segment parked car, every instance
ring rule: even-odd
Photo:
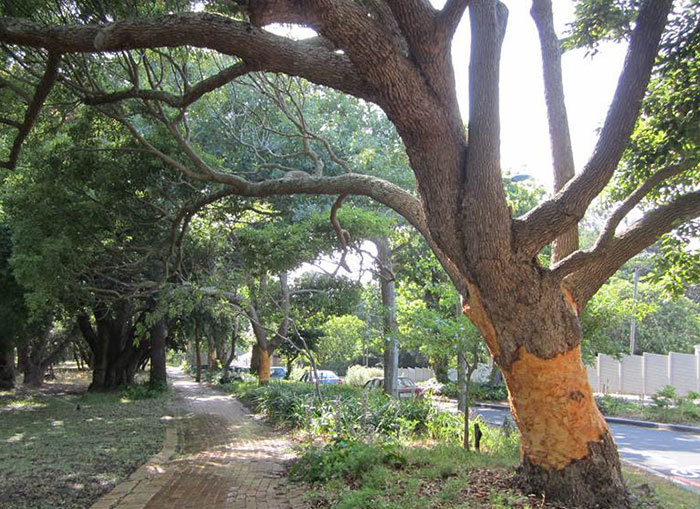
[[[399,398],[422,397],[423,395],[423,390],[415,385],[415,384],[411,379],[404,377],[398,377],[398,392]],[[384,378],[374,378],[367,381],[364,385],[365,389],[379,390],[383,389],[384,382]]]
[[[281,380],[285,379],[287,371],[285,367],[279,366],[272,366],[270,369],[270,379],[273,380]]]
[[[316,372],[318,375],[318,383],[325,384],[342,384],[342,380],[337,374],[332,371],[328,370],[317,370]],[[309,370],[304,373],[301,379],[302,382],[315,383],[316,381],[313,370]]]

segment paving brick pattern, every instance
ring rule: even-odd
[[[237,400],[210,387],[195,383],[180,371],[168,370],[177,394],[174,404],[175,422],[168,430],[177,432],[177,451],[169,461],[151,461],[93,506],[93,509],[119,508],[123,509],[190,508],[295,509],[305,507],[301,488],[288,482],[284,476],[286,465],[293,457],[286,438],[262,423],[255,420]]]

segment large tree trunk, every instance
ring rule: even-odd
[[[166,340],[168,331],[164,320],[159,320],[151,329],[151,338],[150,359],[151,363],[150,374],[150,378],[149,382],[151,386],[161,387],[167,385],[166,356]]]
[[[4,390],[13,389],[15,382],[15,363],[14,344],[6,340],[0,340],[0,390]]]
[[[528,491],[546,494],[548,499],[572,501],[583,507],[625,507],[627,503],[616,447],[604,419],[596,407],[581,358],[579,346],[550,359],[543,359],[524,351],[519,359],[505,373],[512,410],[521,433],[521,446],[523,457],[521,472],[524,484]]]
[[[500,292],[490,299],[485,299],[476,288],[471,288],[471,297],[465,312],[478,326],[503,373],[508,390],[511,410],[520,432],[522,459],[520,471],[523,486],[527,491],[542,494],[549,500],[558,500],[580,507],[628,507],[628,502],[615,444],[605,422],[595,403],[580,352],[581,332],[577,316],[560,289],[546,291],[530,289],[530,299],[524,299],[521,291]]]

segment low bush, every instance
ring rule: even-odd
[[[341,386],[324,385],[320,386],[323,400],[319,400],[313,385],[302,383],[284,382],[272,383],[262,387],[239,382],[226,385],[228,390],[235,393],[247,406],[266,417],[272,424],[305,430],[313,435],[333,440],[366,441],[393,439],[402,440],[417,437],[453,444],[461,444],[463,439],[463,419],[461,414],[455,414],[437,409],[429,400],[421,398],[396,400],[378,391],[366,391],[345,385]],[[498,432],[493,432],[482,423],[480,425],[484,434],[482,445],[486,450],[496,447],[498,442],[506,439],[507,445],[497,447],[517,449],[517,433],[501,439]]]
[[[613,416],[634,412],[638,405],[631,401],[621,398],[608,395],[602,395],[595,398],[598,407],[602,414]]]
[[[359,387],[363,386],[370,379],[379,377],[383,377],[383,368],[367,367],[359,365],[353,365],[348,368],[346,376],[344,378],[344,382],[349,385]]]
[[[399,468],[405,464],[405,458],[397,444],[388,442],[367,443],[353,440],[338,440],[321,447],[309,449],[299,460],[292,465],[289,473],[291,480],[301,480],[314,484],[324,484],[333,479],[344,479],[350,483],[360,479],[378,465],[384,465],[394,468]]]
[[[507,389],[503,383],[493,385],[486,383],[472,382],[470,386],[471,401],[502,401],[507,399]],[[440,384],[434,378],[420,384],[423,389],[453,399],[457,399],[459,395],[459,387],[457,382],[449,382],[445,384]]]
[[[651,396],[651,404],[645,404],[623,398],[608,395],[596,396],[596,403],[603,414],[607,416],[615,416],[642,420],[681,424],[700,425],[700,406],[694,402],[700,395],[691,392],[685,396],[678,396],[674,387],[666,387]]]
[[[395,400],[378,391],[367,391],[346,385],[323,385],[319,387],[322,397],[320,401],[313,385],[303,383],[281,382],[259,387],[244,383],[230,384],[226,386],[230,391],[235,392],[242,401],[255,411],[262,414],[273,424],[305,429],[316,434],[337,437],[365,437],[386,436],[399,437],[410,433],[421,432],[427,429],[426,423],[432,407],[428,401],[421,399]]]

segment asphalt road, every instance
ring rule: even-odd
[[[673,480],[693,491],[700,493],[700,434],[687,433],[634,426],[624,424],[608,423],[616,442],[621,459],[650,472]],[[512,421],[509,410],[475,407],[469,414],[473,416],[480,415],[487,423],[501,426],[506,418]],[[439,407],[456,412],[455,403],[436,402]]]

